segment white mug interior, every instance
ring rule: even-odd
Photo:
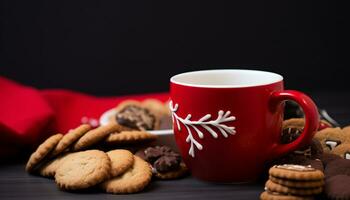
[[[267,85],[282,81],[283,77],[281,75],[271,72],[262,71],[256,70],[228,69],[224,69],[220,70],[208,70],[188,72],[176,75],[169,80],[173,83],[181,85],[194,87],[215,88],[234,88],[251,87],[256,86]]]

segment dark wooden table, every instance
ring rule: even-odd
[[[36,176],[30,175],[24,172],[24,164],[18,164],[16,165],[0,166],[0,199],[43,199],[82,199],[86,200],[91,199],[144,199],[150,199],[154,200],[161,199],[203,199],[204,197],[210,199],[218,198],[223,199],[231,199],[234,197],[240,197],[240,199],[257,199],[259,195],[263,190],[263,185],[256,184],[240,185],[221,185],[203,182],[190,177],[182,179],[169,181],[153,181],[146,190],[141,193],[129,195],[116,195],[106,194],[98,190],[86,192],[74,193],[60,191],[54,182],[54,180]]]
[[[97,190],[87,192],[73,193],[60,191],[56,186],[53,180],[27,174],[24,170],[24,161],[11,164],[0,164],[0,200],[9,199],[51,199],[82,199],[84,200],[93,199],[150,199],[154,200],[161,199],[242,199],[258,199],[259,195],[263,190],[263,183],[245,184],[216,184],[199,181],[191,177],[169,181],[153,181],[147,189],[141,193],[129,195],[117,195],[105,194]],[[329,92],[315,93],[310,94],[321,109],[325,108],[333,118],[334,117],[342,126],[350,124],[350,93]]]

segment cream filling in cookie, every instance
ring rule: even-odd
[[[315,169],[310,166],[312,165],[309,165],[305,166],[301,165],[285,164],[283,165],[276,165],[275,167],[277,168],[290,170],[301,171],[315,171]]]

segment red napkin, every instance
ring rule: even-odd
[[[40,90],[20,84],[0,76],[0,156],[5,155],[16,150],[16,148],[26,146],[35,146],[49,135],[57,133],[65,133],[70,129],[75,127],[82,123],[89,123],[96,124],[101,114],[107,110],[113,108],[120,102],[126,99],[142,100],[146,98],[155,98],[165,102],[168,98],[168,93],[160,93],[137,95],[114,97],[96,97],[72,91],[55,89]]]

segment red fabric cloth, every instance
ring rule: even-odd
[[[38,142],[49,135],[57,133],[65,133],[70,129],[75,127],[84,122],[93,120],[97,122],[101,114],[107,110],[113,108],[120,102],[126,99],[142,100],[146,98],[155,98],[165,102],[168,98],[168,93],[160,93],[114,97],[97,97],[66,90],[54,89],[40,90],[19,84],[6,78],[0,77],[0,155],[13,150],[14,146],[30,146],[37,145]]]

